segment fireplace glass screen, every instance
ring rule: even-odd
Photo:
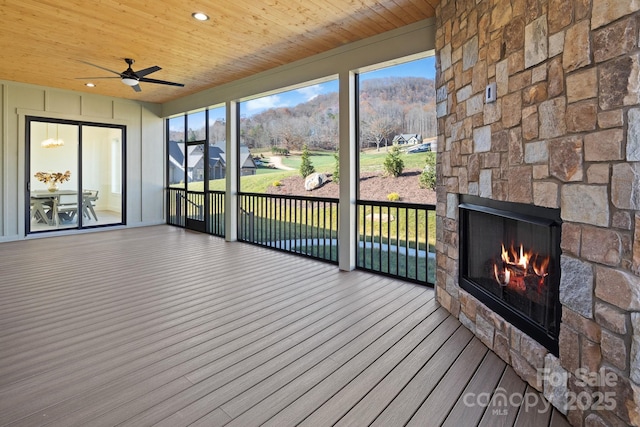
[[[532,207],[500,202],[500,209],[494,208],[497,204],[491,200],[491,207],[467,203],[461,204],[461,235],[462,239],[461,268],[461,283],[463,287],[511,323],[539,341],[553,352],[557,353],[557,338],[559,323],[559,246],[560,222],[555,213],[540,207],[543,216],[536,216]]]

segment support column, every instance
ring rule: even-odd
[[[339,201],[339,231],[338,236],[339,256],[339,269],[346,271],[353,270],[356,266],[356,247],[357,243],[356,234],[356,203],[358,176],[356,157],[358,153],[356,129],[357,131],[356,79],[354,73],[349,71],[340,72],[339,79],[339,156],[340,179],[339,186],[340,190]]]
[[[225,222],[225,241],[237,241],[238,205],[239,162],[239,151],[238,104],[234,101],[228,101],[226,104],[226,142],[225,147],[226,157],[225,190],[225,210],[224,214]]]

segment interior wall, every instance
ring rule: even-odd
[[[25,220],[26,166],[25,116],[30,116],[74,120],[93,123],[126,125],[126,225],[130,227],[164,223],[164,123],[159,105],[88,94],[0,80],[0,242],[25,238]]]

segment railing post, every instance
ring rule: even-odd
[[[339,157],[340,179],[338,246],[340,248],[338,258],[340,270],[350,271],[356,268],[356,246],[358,242],[356,238],[356,198],[357,194],[356,190],[358,181],[356,163],[358,152],[356,101],[356,78],[354,72],[340,72],[339,81]]]
[[[175,208],[176,218],[175,222],[178,224],[182,225],[183,217],[182,212],[182,195],[179,191],[175,191]]]
[[[224,221],[225,227],[225,241],[237,241],[238,207],[238,193],[239,169],[239,147],[240,143],[239,139],[238,106],[237,102],[229,100],[226,104],[226,176]]]

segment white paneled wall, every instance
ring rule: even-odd
[[[164,122],[160,114],[161,109],[159,105],[61,90],[45,87],[5,81],[0,82],[0,241],[20,240],[25,237],[26,199],[26,162],[25,117],[30,116],[63,119],[94,123],[126,125],[126,222],[128,227],[164,223],[164,175],[163,168],[165,160],[164,145]]]

